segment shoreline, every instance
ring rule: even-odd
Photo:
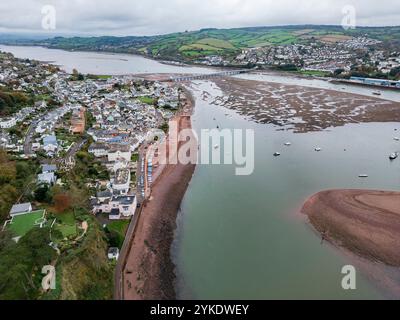
[[[398,268],[400,264],[400,253],[398,249],[400,242],[400,192],[392,191],[347,189],[340,189],[338,190],[326,190],[313,195],[306,200],[300,212],[308,217],[308,222],[314,231],[321,236],[322,242],[326,241],[345,255],[351,257],[355,264],[373,281],[375,285],[396,298],[400,297],[400,272]]]
[[[195,169],[195,164],[178,164],[166,164],[152,186],[151,194],[149,198],[145,200],[135,222],[135,229],[131,237],[125,263],[122,268],[121,291],[122,296],[118,298],[125,300],[171,300],[176,299],[175,284],[175,265],[172,260],[171,250],[176,228],[176,221],[180,206]],[[191,95],[186,92],[187,98],[186,108],[183,106],[183,113],[176,115],[179,125],[179,130],[192,128],[191,117],[194,105]],[[168,138],[166,144],[170,143]]]
[[[310,197],[305,203],[301,210],[301,212],[307,215],[311,223],[325,238],[334,240],[350,250],[373,261],[379,261],[391,266],[400,266],[400,253],[393,244],[400,245],[400,192],[390,191],[349,189],[342,189],[338,190],[329,190],[320,192]]]

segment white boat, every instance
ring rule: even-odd
[[[381,94],[381,92],[377,91],[373,92],[373,96],[374,95],[380,96]]]
[[[287,146],[291,146],[291,143],[289,142],[287,142],[283,145]]]
[[[400,138],[398,137],[394,137],[395,142],[396,141],[400,141]]]
[[[367,178],[370,177],[366,174],[361,174],[360,173],[359,178]]]
[[[218,149],[219,147],[219,145],[217,143],[214,147],[214,149]]]
[[[315,151],[318,152],[322,151],[322,149],[318,147],[317,148],[316,146]]]
[[[398,158],[399,154],[400,153],[397,152],[390,154],[389,158],[390,160],[394,160]]]
[[[282,154],[278,152],[275,152],[274,155],[276,157],[280,156]]]

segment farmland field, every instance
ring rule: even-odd
[[[43,41],[24,41],[23,44],[36,45],[42,45],[52,48],[97,51],[107,51],[127,53],[134,53],[157,58],[176,60],[195,60],[202,57],[213,55],[218,55],[226,57],[231,57],[246,48],[307,43],[316,39],[329,43],[361,36],[367,36],[374,39],[391,42],[396,41],[400,38],[400,27],[359,27],[353,30],[345,30],[340,26],[329,26],[304,25],[300,26],[258,27],[227,29],[203,29],[196,31],[188,31],[156,36],[142,37],[129,36],[125,37],[73,37],[69,38],[63,37],[54,38]]]

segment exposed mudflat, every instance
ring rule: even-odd
[[[213,80],[223,93],[210,103],[231,109],[259,123],[272,124],[282,127],[281,129],[299,132],[319,131],[331,127],[341,126],[350,123],[375,122],[387,122],[400,121],[400,103],[349,93],[330,90],[260,81],[246,80],[235,78],[218,78]]]

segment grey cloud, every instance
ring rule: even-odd
[[[357,24],[362,25],[398,25],[400,20],[400,1],[395,0],[293,0],[177,0],[34,0],[3,0],[0,4],[0,32],[42,32],[41,25],[42,16],[41,12],[42,6],[50,4],[55,6],[57,14],[57,33],[89,34],[96,35],[145,35],[158,34],[211,27],[226,28],[248,26],[281,25],[294,24],[340,24],[343,17],[342,8],[347,5],[354,5],[357,15]]]

